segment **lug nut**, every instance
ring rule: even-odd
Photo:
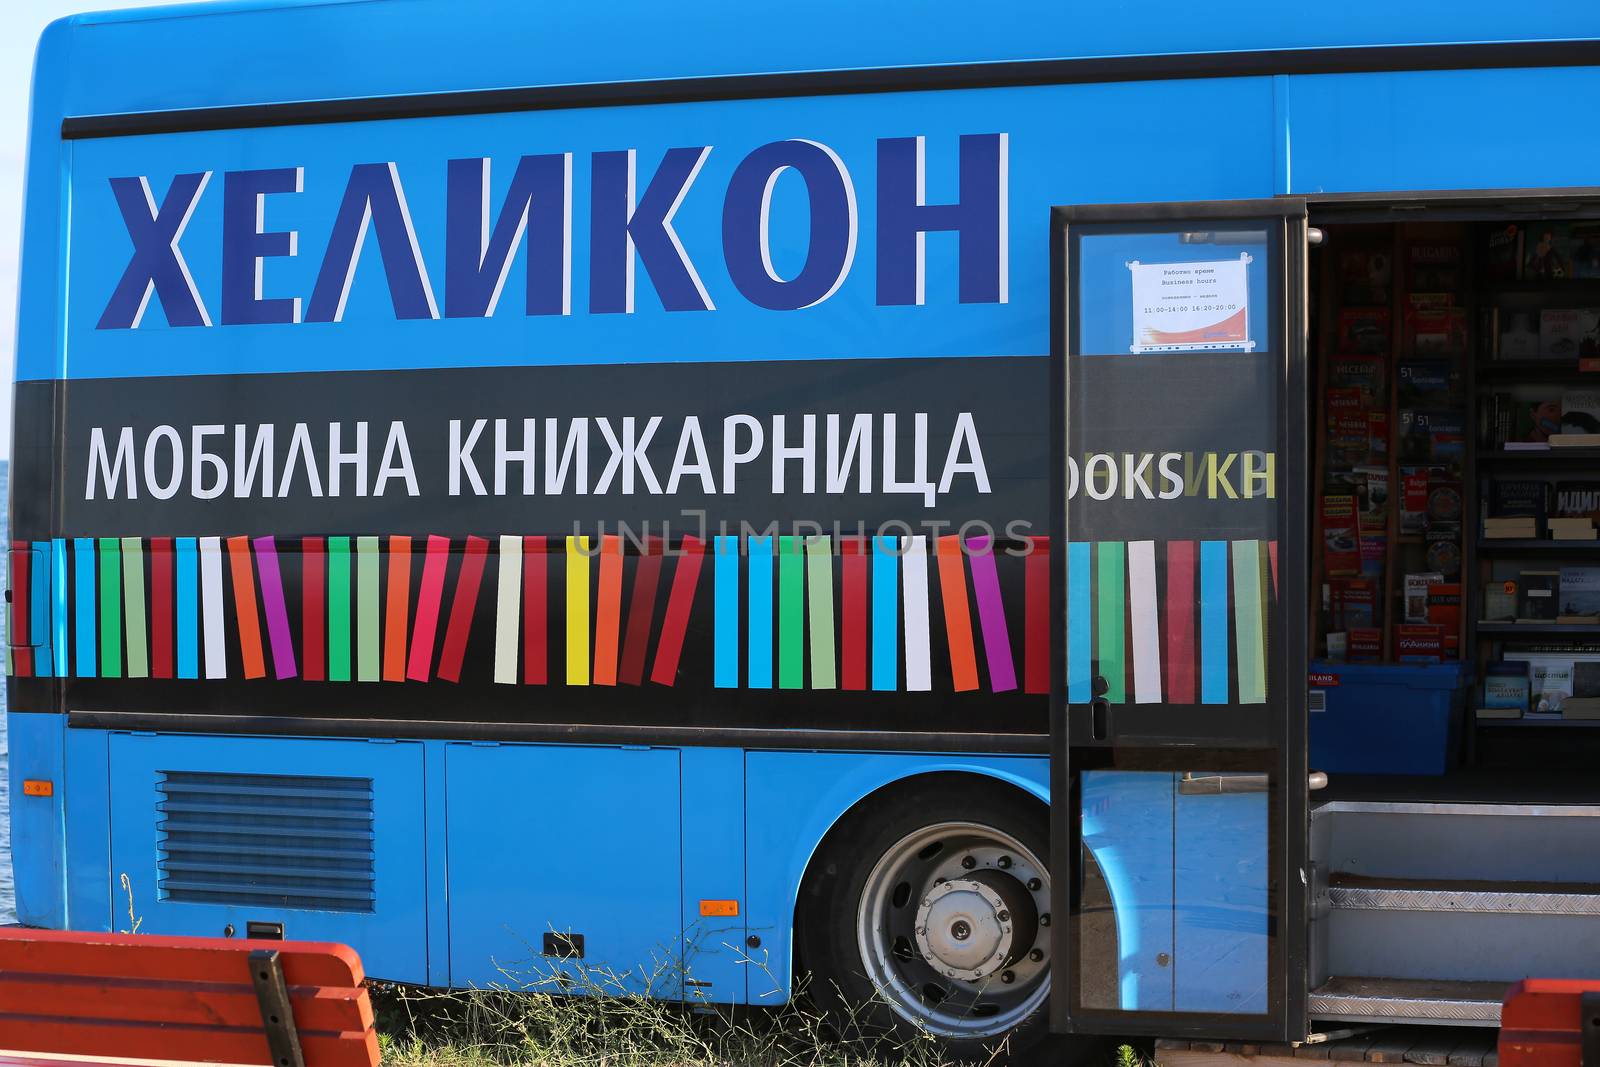
[[[1051,924],[1051,917],[1050,913],[1044,913],[1039,916],[1038,922],[1041,927],[1049,927]]]
[[[1012,984],[1015,980],[1015,973],[1009,970],[1005,970],[1000,976],[1003,984]]]
[[[974,856],[968,855],[962,859],[961,863],[962,869],[971,870],[977,866],[977,862]]]
[[[1007,869],[1011,868],[1013,861],[1009,856],[1003,855],[997,859],[997,866],[1001,869]]]
[[[997,919],[1002,923],[1011,921],[1009,912],[1005,910],[1002,910],[997,913]]]
[[[1035,877],[1029,879],[1026,884],[1027,890],[1036,892],[1042,888],[1042,882],[1039,878]]]
[[[1038,962],[1043,960],[1044,956],[1043,949],[1035,948],[1029,952],[1029,959],[1034,962]]]

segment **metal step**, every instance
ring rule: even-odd
[[[1600,916],[1600,883],[1460,880],[1439,881],[1423,879],[1388,878],[1336,872],[1329,874],[1325,898],[1328,907],[1340,909],[1536,915],[1579,915]]]
[[[1371,977],[1333,977],[1310,993],[1309,1013],[1315,1019],[1375,1023],[1450,1023],[1458,1025],[1495,1026],[1499,1024],[1501,1006],[1509,982],[1440,981]]]

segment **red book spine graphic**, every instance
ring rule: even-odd
[[[1167,675],[1167,702],[1173,704],[1192,704],[1196,702],[1195,642],[1196,568],[1196,543],[1192,541],[1168,541],[1166,548],[1167,570],[1166,605],[1167,622],[1165,656]]]
[[[27,678],[33,674],[33,652],[30,631],[31,617],[30,586],[31,554],[29,542],[20,540],[12,542],[10,588],[12,597],[10,606],[11,626],[9,631],[14,675]]]
[[[326,675],[325,601],[326,571],[325,543],[322,537],[303,537],[302,542],[302,677],[310,681],[323,681]]]
[[[545,536],[524,536],[523,542],[524,684],[543,685],[548,682],[548,665],[547,550]]]
[[[867,689],[868,611],[868,545],[864,538],[840,538],[842,579],[841,618],[841,687],[846,690],[861,691]]]
[[[651,678],[656,683],[670,686],[675,684],[680,656],[704,554],[704,542],[692,535],[685,535],[680,549]]]
[[[648,537],[638,562],[629,606],[620,667],[620,679],[623,684],[637,686],[642,684],[649,639],[663,558],[661,540],[656,537]]]
[[[488,541],[482,537],[468,536],[461,568],[451,606],[438,672],[439,679],[458,683],[488,555]]]
[[[426,543],[422,581],[419,591],[416,617],[406,674],[407,679],[424,682],[429,681],[437,633],[438,617],[442,602],[444,581],[450,553],[450,539],[430,534]]]
[[[150,541],[151,577],[151,677],[161,679],[173,678],[173,539],[169,537],[151,537]]]

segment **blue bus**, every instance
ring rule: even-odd
[[[1585,4],[1346,5],[1313,13],[1259,0],[1228,8],[921,4],[525,6],[437,0],[361,4],[233,0],[66,18],[44,32],[34,69],[17,349],[7,632],[17,907],[26,925],[98,930],[343,940],[380,979],[453,987],[608,976],[620,988],[710,1005],[781,1005],[804,973],[831,1007],[861,1002],[882,1029],[933,1033],[957,1055],[1067,1032],[1297,1041],[1349,1021],[1494,1021],[1493,981],[1581,972],[1597,957],[1594,793],[1515,794],[1518,770],[1585,747],[1583,731],[1513,730],[1472,714],[1489,663],[1568,653],[1507,648],[1473,601],[1505,576],[1469,529],[1491,498],[1474,426],[1393,395],[1435,380],[1493,409],[1477,342],[1520,344],[1512,318],[1586,306],[1576,257],[1543,307],[1549,256],[1596,214],[1599,150],[1583,132],[1600,82],[1600,13]],[[1498,236],[1516,233],[1509,303],[1480,296]],[[1528,382],[1555,390],[1580,371],[1534,339]],[[1364,761],[1394,753],[1449,759],[1371,784]],[[1353,413],[1361,495],[1329,487]]]

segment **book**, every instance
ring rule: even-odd
[[[1600,662],[1574,657],[1572,694],[1574,698],[1584,698],[1591,699],[1600,697]]]
[[[1542,714],[1559,714],[1563,704],[1572,694],[1574,667],[1578,660],[1571,654],[1559,652],[1547,653],[1508,649],[1501,656],[1505,663],[1518,662],[1525,664],[1529,677],[1529,712]]]
[[[1462,585],[1458,582],[1441,582],[1429,584],[1427,591],[1427,622],[1442,627],[1446,637],[1459,637],[1462,599]]]
[[[1492,518],[1533,518],[1541,523],[1548,516],[1550,507],[1551,485],[1546,481],[1532,479],[1496,479],[1491,482],[1488,497],[1488,515]]]
[[[1442,627],[1430,624],[1403,624],[1396,628],[1396,659],[1403,663],[1438,663],[1444,658],[1444,635]]]
[[[1341,352],[1345,354],[1382,356],[1388,354],[1390,347],[1391,312],[1387,307],[1375,308],[1347,308],[1340,310],[1338,322],[1338,343]]]
[[[1549,536],[1552,540],[1571,541],[1597,540],[1597,531],[1593,520],[1587,517],[1577,518],[1564,518],[1554,517],[1546,520]]]
[[[1509,360],[1538,359],[1541,353],[1539,321],[1534,312],[1505,310],[1498,318],[1495,358]]]
[[[1530,683],[1529,671],[1527,662],[1500,662],[1488,664],[1485,670],[1483,709],[1515,709],[1518,718],[1529,707]]]
[[[1437,572],[1408,573],[1404,577],[1404,620],[1409,623],[1428,623],[1428,588],[1431,584],[1444,582],[1444,575]]]
[[[1387,466],[1360,466],[1353,472],[1360,478],[1358,498],[1359,507],[1358,528],[1362,535],[1373,535],[1386,533],[1389,507],[1389,472]]]
[[[1324,573],[1329,576],[1357,576],[1360,571],[1360,557],[1355,502],[1355,496],[1350,494],[1331,494],[1324,497],[1322,510],[1324,545]]]
[[[1400,411],[1399,456],[1402,462],[1419,463],[1436,463],[1458,467],[1462,460],[1465,440],[1465,414],[1459,410],[1449,409],[1405,410]]]
[[[1494,226],[1488,230],[1480,262],[1485,275],[1489,280],[1497,282],[1510,282],[1520,279],[1522,267],[1524,227],[1521,223],[1511,222]]]
[[[1516,583],[1512,581],[1486,583],[1483,594],[1484,606],[1482,615],[1485,622],[1505,622],[1514,621],[1516,614]]]
[[[1572,277],[1572,266],[1567,250],[1567,230],[1565,225],[1554,223],[1530,224],[1524,243],[1523,280],[1542,281],[1566,279]]]
[[[1600,434],[1600,389],[1566,390],[1562,396],[1561,434]]]
[[[1588,308],[1544,309],[1540,316],[1540,354],[1542,358],[1575,360],[1600,355],[1600,309]]]
[[[1402,494],[1399,520],[1401,534],[1415,534],[1423,532],[1426,527],[1429,480],[1429,472],[1427,468],[1406,467],[1401,469]]]
[[[1592,521],[1600,518],[1600,480],[1564,480],[1556,482],[1554,486],[1555,500],[1554,515],[1563,518],[1585,518]]]
[[[1408,309],[1405,318],[1405,351],[1417,355],[1442,355],[1459,356],[1468,352],[1470,333],[1468,325],[1469,316],[1465,309],[1451,306],[1415,305]]]
[[[1340,388],[1355,388],[1362,394],[1365,407],[1371,409],[1384,407],[1387,402],[1387,361],[1385,356],[1353,353],[1335,356],[1329,361],[1327,383],[1329,389]]]
[[[1384,572],[1384,568],[1387,557],[1387,537],[1381,534],[1371,535],[1361,533],[1359,539],[1360,572],[1363,576],[1381,578]]]
[[[1518,587],[1517,617],[1519,621],[1555,621],[1559,613],[1559,571],[1522,571],[1519,576]]]
[[[1600,447],[1600,433],[1559,433],[1549,435],[1548,442],[1553,449],[1579,447]]]
[[[1459,575],[1462,559],[1460,523],[1430,526],[1424,535],[1424,558],[1426,567],[1443,575],[1447,580],[1453,580]]]
[[[1594,621],[1600,618],[1600,566],[1563,566],[1558,573],[1559,604],[1558,621]]]
[[[1600,697],[1591,697],[1585,698],[1571,697],[1562,703],[1561,714],[1563,719],[1588,721],[1600,720]]]
[[[1560,432],[1561,422],[1560,399],[1546,398],[1519,401],[1513,415],[1513,423],[1506,447],[1510,449],[1512,442],[1531,442],[1548,444],[1549,435]]]
[[[1330,578],[1333,608],[1332,615],[1334,629],[1345,630],[1377,627],[1381,622],[1378,613],[1378,605],[1381,598],[1379,582],[1366,578]]]
[[[1343,303],[1347,305],[1388,305],[1390,301],[1390,287],[1392,279],[1392,265],[1390,251],[1383,249],[1348,249],[1340,254],[1340,275]]]
[[[1432,242],[1420,242],[1410,245],[1407,251],[1407,271],[1408,291],[1412,293],[1455,293],[1461,289],[1461,247],[1455,243]]]
[[[1462,386],[1460,361],[1448,358],[1410,358],[1397,363],[1397,396],[1400,404],[1406,406],[1441,407],[1448,406],[1453,398],[1459,396]]]
[[[1382,658],[1383,630],[1375,628],[1352,628],[1347,633],[1348,661],[1353,663],[1362,662],[1376,662]]]
[[[1523,718],[1523,713],[1520,709],[1504,707],[1496,708],[1479,706],[1476,710],[1476,718],[1482,720],[1513,720]]]
[[[1600,278],[1600,225],[1594,219],[1570,223],[1568,227],[1568,245],[1573,277],[1583,279]]]

